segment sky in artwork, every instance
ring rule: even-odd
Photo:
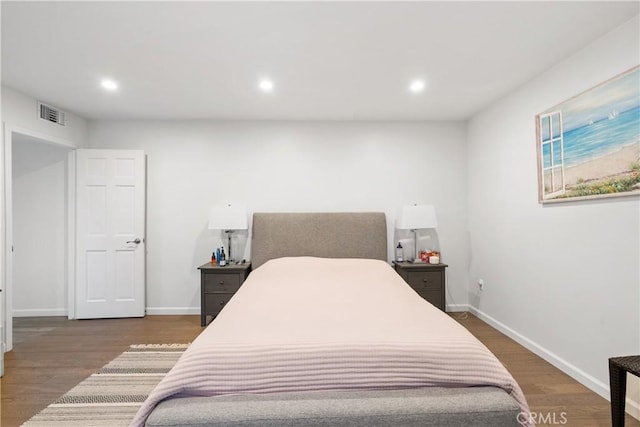
[[[566,132],[575,129],[609,118],[609,114],[619,114],[640,107],[640,68],[636,67],[634,70],[615,78],[564,102],[546,112],[561,110],[563,119],[563,131]]]

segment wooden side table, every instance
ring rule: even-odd
[[[412,288],[426,300],[443,311],[446,311],[445,285],[445,268],[449,266],[443,263],[438,264],[399,262],[394,261],[393,264],[396,271]]]
[[[201,326],[207,326],[207,315],[214,319],[243,283],[251,271],[251,263],[233,264],[222,267],[218,265],[209,262],[198,267],[201,273]]]

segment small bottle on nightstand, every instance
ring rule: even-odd
[[[224,247],[222,247],[221,250],[220,258],[220,262],[219,263],[221,267],[224,266],[226,266],[226,258],[224,250]]]
[[[403,248],[400,242],[398,242],[398,244],[396,248],[396,261],[399,262],[403,262]]]

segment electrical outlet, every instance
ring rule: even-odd
[[[484,289],[484,281],[483,279],[479,279],[478,282],[478,287],[480,291],[483,291]]]

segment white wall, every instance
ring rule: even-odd
[[[66,221],[67,199],[67,156],[70,149],[59,146],[45,143],[18,135],[13,137],[13,247],[13,316],[66,315],[66,240],[67,234]]]
[[[461,123],[282,122],[117,121],[98,121],[90,125],[90,147],[143,149],[148,156],[147,275],[147,304],[149,313],[199,312],[199,273],[195,268],[210,259],[212,249],[220,244],[220,234],[207,230],[208,211],[211,205],[229,202],[244,202],[251,211],[383,211],[387,213],[390,239],[396,210],[402,205],[415,202],[434,204],[437,211],[443,260],[448,263],[449,303],[466,304],[467,257],[466,208],[466,125]]]
[[[1,86],[2,114],[2,121],[13,129],[20,130],[27,130],[30,135],[54,141],[74,147],[81,147],[85,145],[88,137],[88,122],[83,118],[67,111],[66,118],[66,125],[62,126],[39,118],[37,104],[38,101],[47,102],[47,100],[38,100],[6,86]]]
[[[473,118],[468,128],[468,175],[470,250],[469,300],[472,306],[487,320],[513,336],[603,396],[608,397],[608,357],[640,353],[640,231],[639,227],[640,199],[633,197],[542,205],[537,203],[537,181],[535,115],[638,64],[639,60],[639,21],[637,17],[533,80]],[[638,402],[638,381],[629,382],[629,394]],[[485,282],[485,291],[477,292],[476,282],[481,277]]]

